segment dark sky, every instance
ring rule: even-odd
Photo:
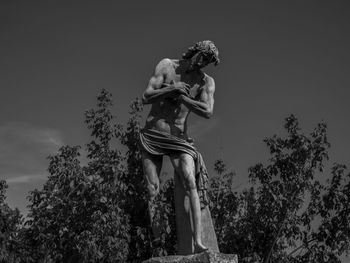
[[[310,132],[321,119],[327,121],[329,138],[332,145],[330,163],[337,161],[349,165],[350,133],[349,111],[350,57],[350,10],[348,1],[143,1],[15,1],[5,0],[0,2],[0,88],[0,177],[9,181],[8,202],[24,211],[27,192],[42,185],[46,177],[47,155],[54,154],[59,146],[65,144],[85,144],[90,136],[83,122],[83,112],[94,105],[96,95],[101,88],[106,88],[114,94],[114,111],[121,121],[127,120],[129,103],[143,92],[157,62],[163,58],[178,58],[194,42],[207,39],[213,40],[219,49],[222,63],[218,67],[210,66],[205,71],[215,79],[216,85],[214,117],[210,120],[192,117],[190,121],[190,130],[209,167],[213,167],[214,159],[221,157],[238,173],[237,185],[246,182],[247,168],[259,161],[264,162],[268,159],[267,150],[262,141],[265,137],[282,132],[283,120],[291,113],[295,114],[306,132]]]

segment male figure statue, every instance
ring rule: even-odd
[[[201,206],[208,205],[206,193],[208,178],[203,160],[199,152],[194,148],[192,139],[187,135],[187,119],[190,111],[204,118],[210,118],[213,113],[215,84],[213,78],[204,73],[201,69],[211,63],[217,65],[219,61],[217,49],[212,41],[206,40],[197,43],[186,52],[180,60],[166,58],[160,61],[156,68],[142,97],[144,104],[152,104],[144,129],[140,132],[140,141],[142,153],[143,167],[149,194],[150,204],[159,191],[159,175],[162,167],[163,155],[168,155],[177,175],[179,176],[189,198],[193,227],[194,252],[198,253],[208,249],[202,244],[201,235]],[[153,216],[152,209],[150,209],[150,215],[151,221]]]

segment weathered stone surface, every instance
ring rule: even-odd
[[[192,255],[184,256],[175,255],[175,256],[158,257],[149,259],[149,260],[142,262],[145,263],[238,263],[238,260],[237,255],[231,254],[224,254],[210,251],[206,251],[201,253]]]

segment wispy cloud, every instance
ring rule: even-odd
[[[25,183],[31,181],[45,178],[45,172],[47,165],[46,157],[57,152],[58,148],[63,145],[63,138],[59,131],[45,127],[36,126],[28,123],[18,122],[11,122],[0,125],[0,178],[6,179],[8,183]]]
[[[6,180],[8,184],[14,184],[27,183],[31,182],[31,183],[36,180],[41,180],[47,177],[45,174],[37,174],[31,175],[28,174],[24,175],[19,175],[11,177],[7,179]]]
[[[22,122],[11,122],[1,125],[0,126],[0,135],[1,149],[6,151],[1,154],[8,153],[6,150],[15,149],[12,147],[23,143],[26,145],[31,144],[35,144],[39,145],[46,151],[55,151],[57,147],[62,146],[63,142],[61,134],[56,130],[50,128],[42,127],[35,126],[31,124]]]
[[[12,207],[18,207],[25,215],[28,212],[26,198],[29,192],[36,188],[40,188],[47,177],[47,171],[48,163],[47,156],[55,154],[60,146],[64,145],[62,133],[54,129],[34,125],[29,123],[17,122],[0,124],[0,179],[5,179],[10,186],[7,192],[7,202]]]

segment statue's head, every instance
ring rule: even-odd
[[[209,40],[208,40],[198,42],[193,46],[189,47],[187,52],[182,55],[182,58],[185,59],[191,60],[191,67],[197,64],[198,67],[202,68],[211,63],[214,63],[215,66],[219,64],[220,63],[219,54],[218,50],[213,42]]]

